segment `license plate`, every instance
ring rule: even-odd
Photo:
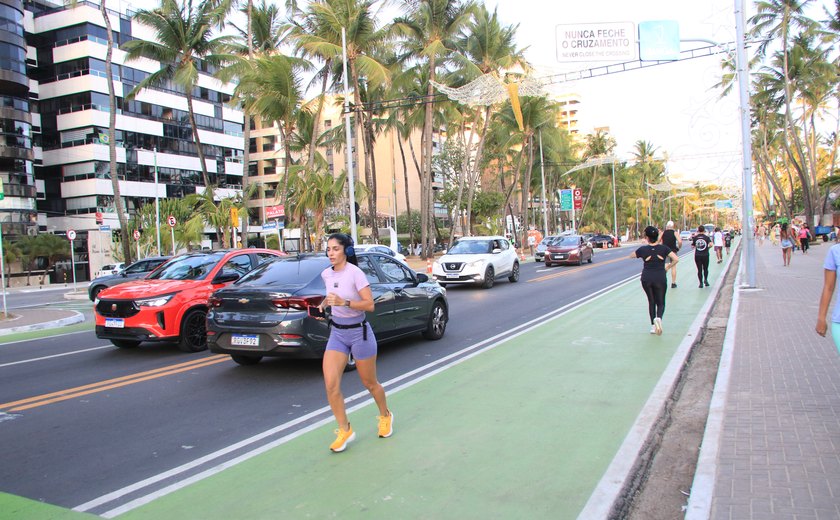
[[[552,257],[555,259],[566,259],[567,255],[563,254],[559,254]]]
[[[124,319],[120,318],[106,318],[105,323],[105,328],[124,328]]]
[[[452,279],[459,278],[459,275],[457,274],[447,274],[446,277]]]
[[[259,346],[259,339],[258,335],[242,334],[232,334],[231,341],[231,345],[242,346],[251,346],[255,347]]]

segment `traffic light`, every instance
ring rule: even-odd
[[[360,217],[359,213],[360,209],[360,206],[358,202],[354,202],[354,208],[355,220],[357,224],[357,226],[360,222]]]

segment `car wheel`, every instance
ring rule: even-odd
[[[128,340],[112,339],[111,341],[114,346],[121,348],[135,348],[139,346],[141,342],[134,340]]]
[[[440,301],[436,301],[433,306],[427,322],[427,327],[423,334],[423,338],[430,340],[438,340],[444,335],[448,318],[444,304]]]
[[[588,259],[588,263],[591,264],[593,260],[593,254],[590,254],[589,258]]]
[[[355,371],[357,367],[356,366],[356,361],[354,357],[353,357],[351,353],[348,357],[348,361],[344,369],[344,372],[348,372]]]
[[[518,262],[514,262],[513,269],[511,274],[508,278],[510,282],[514,283],[518,281],[520,276],[520,267]]]
[[[553,266],[553,264],[549,262],[545,262],[545,267],[548,268]]]
[[[92,301],[96,299],[98,296],[98,294],[102,292],[106,287],[104,286],[95,286],[91,291],[91,293]]]
[[[484,283],[483,281],[482,287],[486,289],[492,288],[494,284],[495,280],[495,272],[493,266],[488,266],[485,272]]]
[[[179,349],[185,352],[199,352],[207,349],[206,326],[206,311],[198,308],[187,313],[182,320],[181,329],[180,340],[178,344]]]
[[[582,253],[579,257],[577,264],[578,266],[582,266],[583,264],[583,260]]]
[[[438,282],[440,286],[445,288],[446,286],[447,288],[447,284],[446,283]]]
[[[236,355],[232,354],[231,357],[234,362],[242,366],[250,366],[255,365],[261,361],[262,356],[254,356]]]
[[[606,244],[606,248],[608,248],[608,249],[613,247],[611,243],[607,242]]]

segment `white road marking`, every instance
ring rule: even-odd
[[[114,347],[111,345],[102,346],[85,349],[74,351],[58,354],[36,358],[27,359],[3,364],[0,364],[0,368],[43,360],[56,358],[71,355],[87,352],[103,349],[110,348]]]
[[[554,320],[637,279],[639,274],[629,277],[504,332],[491,337],[396,377],[381,384],[392,394],[405,389],[545,324],[548,320]],[[330,412],[330,407],[326,406],[319,409],[194,460],[74,507],[74,511],[85,512],[112,502],[137,491],[220,458],[230,453],[319,416]],[[100,514],[103,518],[113,518],[227,469],[334,421],[330,414],[321,420],[194,475],[159,489]],[[373,403],[373,399],[369,397],[346,410],[350,413]],[[368,396],[368,391],[364,390],[345,399],[348,404]],[[393,385],[432,368],[429,372],[396,386]]]

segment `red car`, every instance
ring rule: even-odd
[[[206,330],[207,301],[210,295],[216,290],[226,286],[257,266],[286,255],[277,251],[266,249],[238,249],[232,250],[191,252],[174,258],[144,279],[121,284],[104,290],[99,293],[94,306],[97,338],[110,340],[117,347],[132,348],[145,341],[162,341],[177,342],[180,349],[187,352],[197,352],[207,349]]]
[[[582,236],[578,235],[560,236],[550,243],[546,249],[545,256],[545,266],[549,267],[555,264],[572,264],[581,265],[585,261],[591,263],[593,256],[593,249],[590,243],[585,240]]]

